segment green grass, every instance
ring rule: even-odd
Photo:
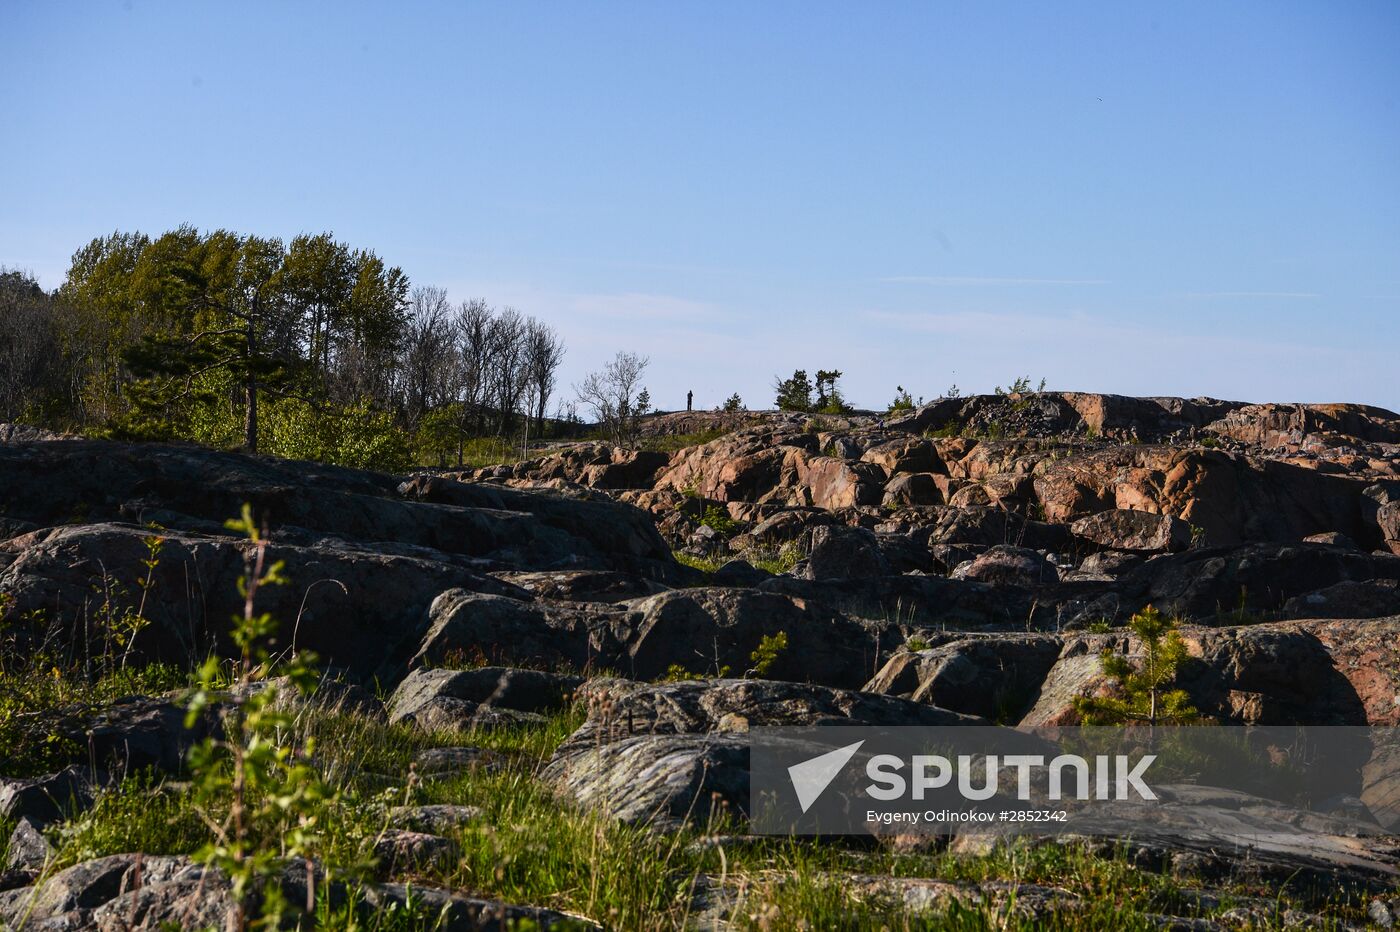
[[[644,438],[638,446],[642,450],[658,452],[671,452],[707,443],[733,432],[730,428],[719,427],[686,434],[661,435]]]
[[[790,543],[777,550],[767,549],[749,551],[728,557],[722,560],[695,556],[679,551],[674,551],[673,556],[678,563],[707,574],[712,574],[718,571],[724,563],[732,559],[744,559],[754,566],[774,575],[780,575],[790,571],[805,557],[796,543]]]
[[[1278,916],[1263,927],[1282,927],[1282,913],[1296,898],[1271,886],[1230,885],[1221,906],[1206,911],[1177,878],[1135,866],[1126,849],[1093,850],[1080,844],[1016,841],[978,857],[937,851],[904,853],[829,840],[775,838],[740,840],[722,845],[697,844],[708,836],[743,832],[743,827],[716,822],[668,833],[620,824],[560,796],[539,778],[540,767],[583,720],[580,711],[558,712],[541,723],[480,732],[423,731],[349,712],[310,707],[300,712],[281,738],[291,746],[312,746],[316,767],[339,794],[321,829],[317,855],[333,877],[354,887],[372,878],[448,887],[464,893],[579,913],[618,930],[678,929],[692,919],[694,893],[704,884],[719,888],[733,907],[732,924],[741,929],[1150,929],[1153,914],[1209,917],[1229,907],[1229,893],[1279,903]],[[135,851],[157,854],[192,854],[210,840],[205,817],[219,819],[223,812],[197,812],[186,783],[136,776],[103,793],[87,814],[48,831],[59,852],[51,870],[99,856]],[[430,803],[466,804],[482,809],[482,817],[451,832],[460,854],[444,866],[390,873],[371,856],[395,805]],[[933,879],[970,887],[991,881],[1061,888],[1078,898],[1032,920],[1007,903],[944,902],[934,915],[913,910],[890,889],[900,879]],[[425,748],[466,744],[500,751],[501,767],[432,780],[418,775],[411,762]],[[28,693],[50,702],[77,697],[90,702],[144,684],[173,685],[184,678],[171,668],[126,673],[89,686],[29,684]],[[431,929],[433,917],[421,909],[403,909],[369,917],[323,903],[320,917],[329,925],[389,931]],[[1338,890],[1326,904],[1309,908],[1349,922],[1363,921],[1365,901]],[[886,883],[852,885],[851,876],[886,878]],[[0,824],[0,858],[12,826]],[[266,838],[262,844],[275,850],[281,839]]]
[[[125,696],[158,694],[190,685],[190,675],[175,666],[162,664],[126,669],[118,668],[89,680],[80,671],[68,670],[39,661],[18,670],[0,670],[0,776],[27,776],[51,771],[72,759],[75,752],[74,742],[59,735],[54,727],[57,717],[73,718]]]
[[[696,556],[675,550],[672,555],[678,563],[707,574],[712,574],[718,571],[723,564],[718,560]]]

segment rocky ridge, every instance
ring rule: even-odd
[[[540,773],[559,793],[616,818],[667,830],[746,810],[749,724],[993,722],[1028,726],[1074,723],[1074,698],[1107,690],[1099,654],[1139,649],[1121,624],[1149,604],[1181,617],[1189,657],[1178,680],[1200,710],[1224,723],[1395,726],[1400,717],[1400,415],[1356,405],[1251,405],[1202,399],[1135,399],[1075,392],[945,399],[897,416],[674,415],[653,430],[730,432],[671,454],[576,443],[522,464],[396,477],[175,446],[5,434],[0,446],[0,593],[6,613],[4,652],[79,656],[95,623],[140,597],[147,626],[127,646],[131,659],[187,662],[222,649],[247,545],[222,526],[247,501],[270,529],[273,552],[295,584],[269,592],[265,608],[285,620],[279,649],[315,649],[338,680],[388,690],[384,706],[367,693],[357,703],[390,721],[467,732],[532,723],[574,703],[587,717]],[[0,818],[19,820],[10,850],[43,861],[42,830],[60,816],[52,800],[83,798],[110,776],[149,766],[176,775],[192,737],[171,697],[146,697],[53,721],[85,742],[75,769],[0,788]],[[1250,870],[1341,872],[1361,885],[1385,884],[1400,863],[1386,840],[1353,841],[1309,852],[1254,850]],[[405,813],[386,859],[444,856],[431,840],[473,813]],[[1142,848],[1144,858],[1210,860],[1224,876],[1242,867],[1230,839],[1210,838],[1193,847]],[[84,922],[137,907],[119,885],[81,909]],[[1355,787],[1358,800],[1386,818],[1390,784]],[[173,862],[159,875],[178,901],[195,866]],[[23,897],[49,897],[48,887],[21,885],[0,898],[0,918]],[[900,896],[993,897],[992,889],[926,888]],[[494,766],[488,756],[463,746],[457,766]],[[754,657],[779,634],[787,644],[758,669]],[[722,921],[724,890],[714,889],[708,902]]]

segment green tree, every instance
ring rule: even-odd
[[[157,239],[142,255],[133,289],[148,305],[158,308],[164,327],[125,350],[124,361],[140,382],[130,390],[135,410],[127,425],[128,432],[144,436],[159,431],[172,406],[184,402],[210,401],[208,383],[200,378],[211,373],[225,373],[242,394],[244,448],[253,453],[259,449],[259,397],[264,390],[287,384],[295,324],[295,309],[283,298],[281,275],[284,255],[281,240],[239,235],[223,230],[203,236],[187,226]]]
[[[783,380],[775,379],[776,403],[777,408],[783,411],[810,412],[812,408],[812,397],[813,385],[805,370],[796,370],[791,378]]]
[[[893,414],[898,412],[912,410],[915,406],[911,393],[901,386],[897,386],[896,395],[894,399],[888,407],[888,413]]]
[[[72,325],[64,336],[64,353],[72,368],[71,379],[76,402],[74,414],[78,424],[103,424],[122,413],[126,406],[125,388],[131,377],[121,362],[123,351],[152,328],[144,309],[133,294],[132,283],[138,262],[151,241],[144,234],[115,232],[109,236],[95,238],[73,254],[67,276],[59,291],[59,299],[72,311]]]
[[[727,413],[733,413],[745,410],[742,399],[736,391],[724,402],[722,410]]]
[[[842,406],[836,386],[843,373],[838,370],[818,370],[815,378],[816,408],[820,411],[825,411],[835,403],[838,408]]]
[[[1188,656],[1175,622],[1150,605],[1130,619],[1129,627],[1141,642],[1142,652],[1137,659],[1106,650],[1101,656],[1102,669],[1115,683],[1119,695],[1108,697],[1080,697],[1075,700],[1075,706],[1085,724],[1184,723],[1198,720],[1200,716],[1184,690],[1171,688],[1181,664]]]

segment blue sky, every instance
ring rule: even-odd
[[[900,383],[919,395],[985,390],[1023,374],[1055,388],[1287,401],[1358,401],[1400,408],[1400,3],[1371,3],[464,3],[0,2],[0,264],[28,269],[53,288],[79,244],[113,229],[158,232],[184,222],[285,237],[321,229],[376,250],[419,282],[513,306],[553,323],[567,338],[566,385],[622,347],[650,355],[649,388],[662,408],[683,405],[687,388],[707,407],[737,390],[752,407],[769,404],[774,374],[839,367],[852,401],[883,406]]]

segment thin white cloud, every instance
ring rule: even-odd
[[[1109,280],[1097,279],[1068,279],[1005,277],[930,276],[894,276],[877,279],[883,283],[918,284],[964,286],[997,285],[1102,285],[1109,284]]]
[[[1319,293],[1301,292],[1242,291],[1220,291],[1218,292],[1188,292],[1184,296],[1189,299],[1206,299],[1239,297],[1244,298],[1312,299],[1323,297]]]

